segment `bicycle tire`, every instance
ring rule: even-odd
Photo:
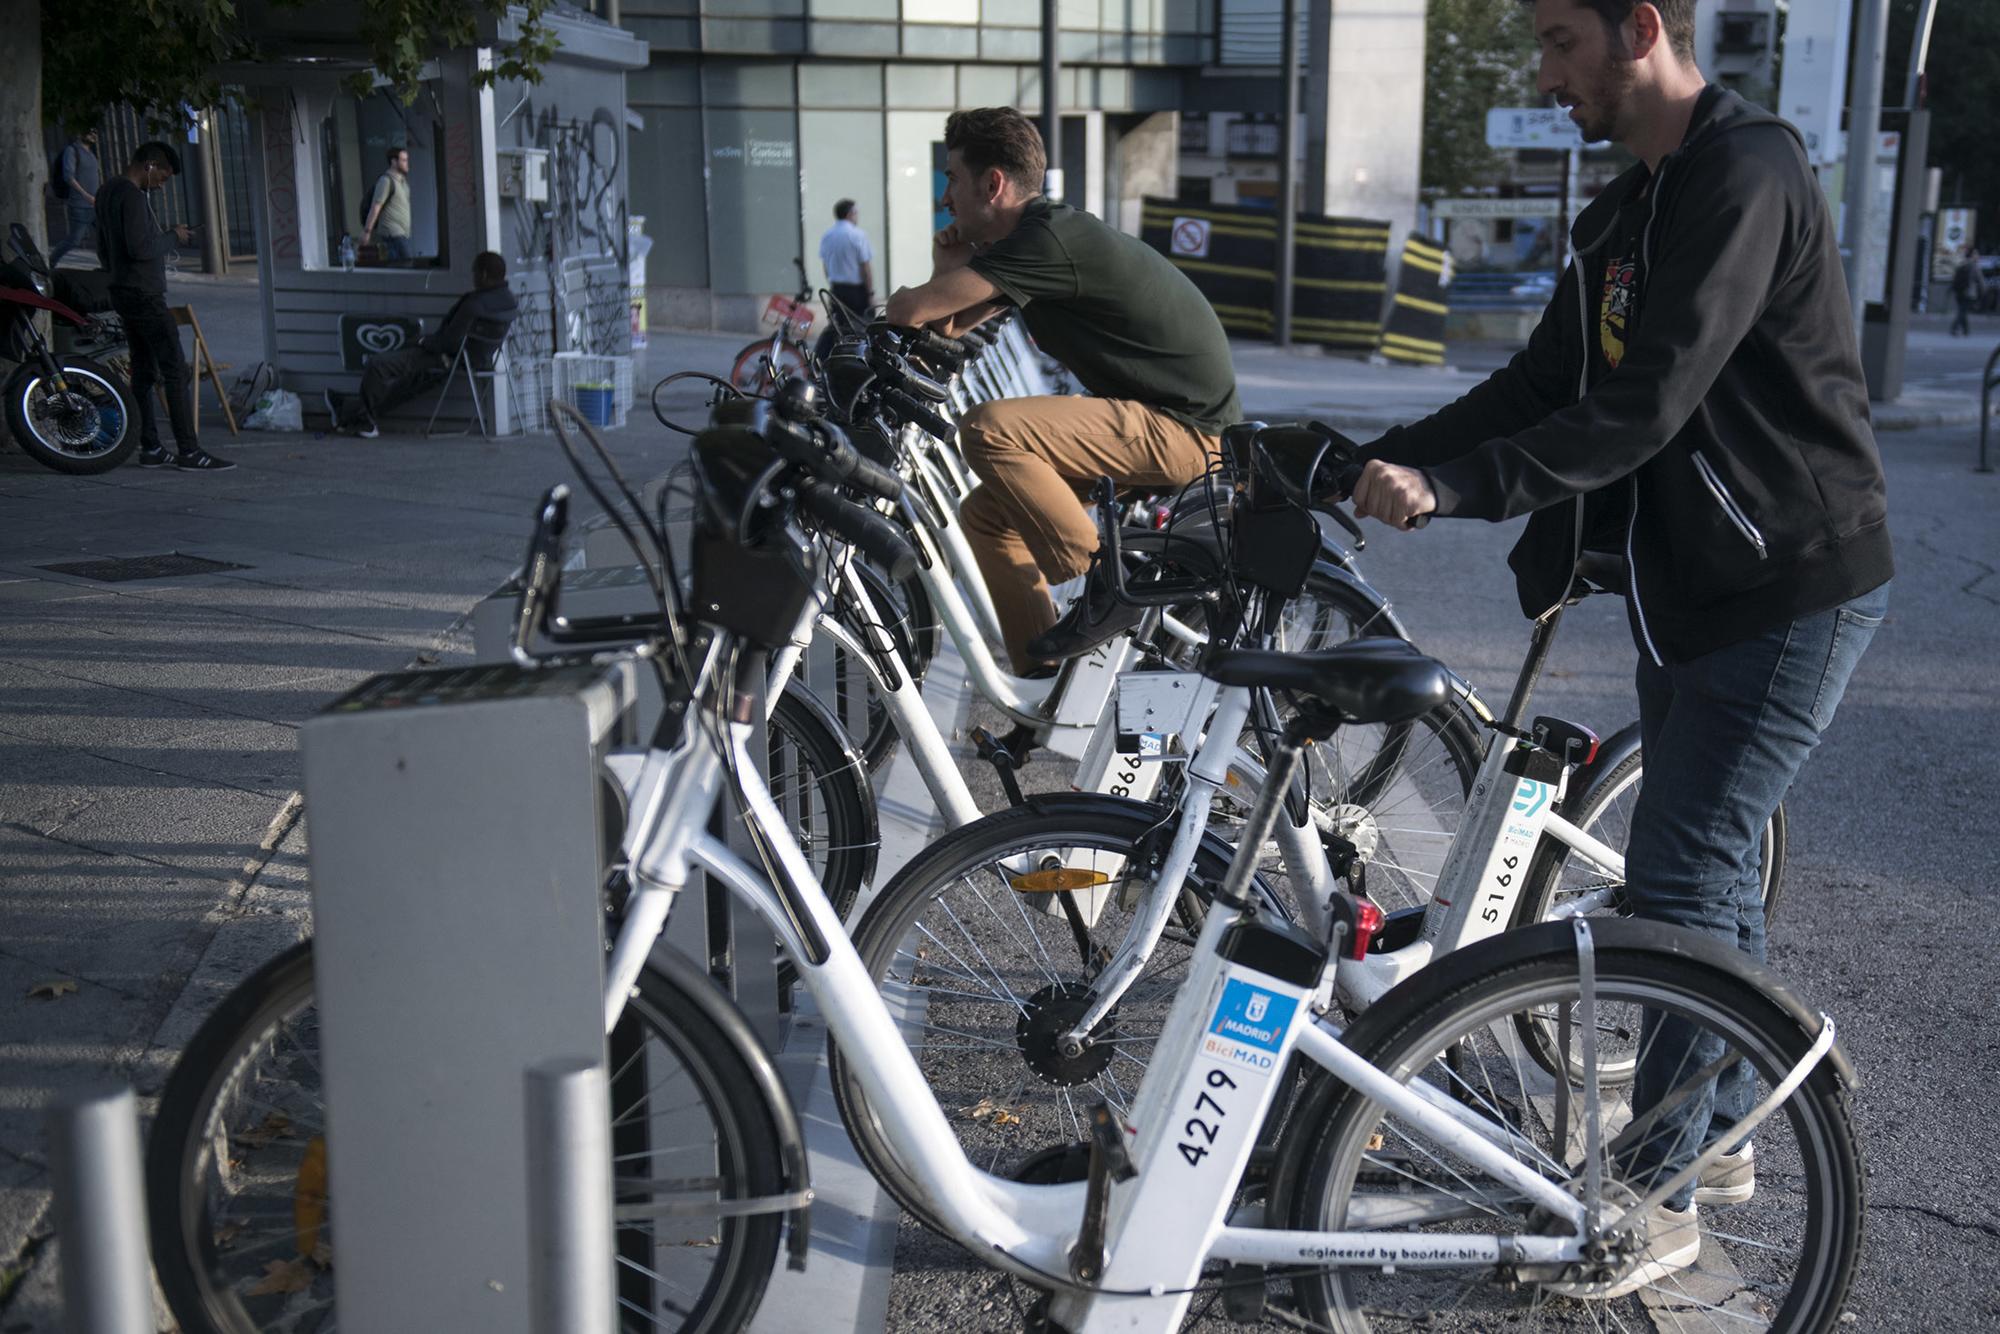
[[[274,1025],[293,1024],[302,1046],[318,1043],[311,940],[302,941],[265,964],[226,996],[183,1051],[163,1090],[145,1158],[152,1257],[163,1293],[184,1334],[247,1334],[251,1331],[299,1328],[300,1304],[332,1313],[331,1270],[297,1252],[297,1204],[314,1139],[295,1134],[300,1129],[323,1130],[319,1090],[301,1081],[291,1110],[315,1119],[278,1125],[269,1111],[250,1135],[219,1124],[224,1097],[263,1060],[262,1043]],[[687,1019],[701,1012],[672,977],[649,965],[619,1027],[628,1036],[642,1028],[665,1044],[717,1131],[714,1162],[726,1196],[760,1198],[783,1190],[777,1124],[742,1053],[718,1029]],[[248,1256],[262,1248],[247,1224],[217,1221],[205,1165],[229,1150],[229,1138],[249,1156],[297,1150],[292,1190],[283,1207],[278,1256],[311,1283],[305,1292],[256,1294],[256,1260],[230,1284],[223,1270],[229,1255]],[[721,1219],[711,1246],[678,1248],[712,1261],[709,1279],[676,1329],[685,1334],[721,1334],[744,1326],[760,1302],[776,1257],[784,1219],[774,1212]],[[637,1105],[620,1103],[615,1082],[611,1109],[615,1136]],[[659,1327],[636,1322],[629,1307],[621,1303],[621,1332]],[[334,1203],[324,1198],[317,1233],[327,1231]],[[291,1304],[280,1316],[266,1311],[273,1296]],[[630,1284],[630,1263],[621,1268],[621,1284]],[[317,1076],[316,1059],[297,1065]]]
[[[836,645],[824,673],[806,669],[806,685],[826,704],[845,731],[856,738],[869,770],[878,772],[894,754],[901,738],[865,667]],[[865,588],[914,686],[920,686],[937,651],[941,629],[929,596],[913,572],[897,581],[858,557],[850,569]],[[852,604],[838,600],[830,610],[844,621]],[[849,624],[848,629],[863,643],[869,640],[858,625]]]
[[[1148,832],[1174,819],[1169,809],[1094,793],[1040,797],[962,827],[920,852],[880,891],[850,935],[876,985],[890,989],[895,1007],[908,1009],[911,993],[929,987],[930,947],[902,948],[935,902],[962,879],[1021,848],[1066,850],[1066,862],[1081,862],[1080,848],[1124,857]],[[974,996],[945,987],[926,997],[923,1022],[989,1023],[1005,1034],[1012,1060],[996,1058],[988,1069],[965,1070],[942,1043],[924,1042],[918,1060],[973,1160],[990,1169],[1019,1166],[1039,1150],[1084,1139],[1072,1087],[1124,1109],[1131,1093],[1111,1070],[1120,1058],[1139,1065],[1146,1038],[1119,1039],[1098,1075],[1064,1081],[1031,1069],[1022,1054],[1024,1006]],[[992,964],[993,979],[1012,998],[1014,976],[1041,983],[1029,998],[1082,979],[1106,957],[1100,951],[1122,938],[1128,917],[1111,902],[1090,931],[1092,954],[1086,957],[1062,915],[1023,909],[1018,893],[1005,890],[1016,909],[1008,957]],[[1204,887],[1219,884],[1232,851],[1213,835],[1204,837],[1172,921],[1146,972],[1119,1003],[1115,1026],[1162,1020],[1176,990],[1168,971],[1184,962],[1200,920],[1190,909]],[[847,1054],[830,1042],[830,1077],[837,1105],[859,1155],[885,1189],[922,1225],[949,1236],[927,1203],[923,1185],[897,1158],[851,1068],[868,1054]],[[1059,1090],[1042,1105],[1020,1095],[1034,1079]],[[960,1018],[960,1011],[997,1009],[991,1020]],[[982,957],[992,962],[1001,948],[973,943]],[[1253,883],[1268,904],[1276,900],[1260,879]],[[1054,941],[1063,963],[1042,944]],[[956,957],[940,946],[937,958]],[[1012,1093],[1002,1084],[1020,1081]]]
[[[1836,1057],[1823,1060],[1775,1116],[1757,1129],[1758,1191],[1747,1201],[1722,1208],[1723,1230],[1705,1227],[1689,1280],[1728,1287],[1732,1321],[1816,1334],[1835,1326],[1857,1263],[1862,1231],[1864,1182],[1847,1093]],[[1459,1092],[1464,1066],[1445,1057],[1470,1042],[1497,1048],[1507,1008],[1567,1002],[1580,975],[1573,926],[1551,922],[1483,941],[1452,954],[1389,993],[1347,1032],[1343,1041],[1370,1064],[1403,1082],[1429,1076],[1525,1138],[1539,1133],[1547,1114],[1518,1062],[1495,1078],[1484,1062],[1476,1067],[1491,1097]],[[1350,1220],[1358,1186],[1382,1191],[1424,1223],[1421,1188],[1433,1192],[1431,1223],[1446,1232],[1470,1212],[1479,1231],[1512,1221],[1525,1233],[1543,1226],[1516,1196],[1481,1192],[1477,1178],[1456,1171],[1465,1161],[1353,1089],[1322,1074],[1295,1106],[1271,1178],[1278,1195],[1271,1214],[1300,1229],[1337,1228]],[[1755,1066],[1764,1092],[1806,1055],[1812,1041],[1808,1020],[1775,977],[1728,948],[1677,928],[1616,919],[1594,925],[1595,986],[1601,1003],[1655,1008],[1705,1022]],[[1549,1329],[1652,1326],[1641,1304],[1711,1305],[1693,1293],[1710,1290],[1669,1273],[1626,1299],[1580,1298],[1525,1266],[1487,1264],[1456,1302],[1439,1291],[1450,1269],[1345,1268],[1299,1274],[1293,1281],[1300,1312],[1317,1327],[1358,1334],[1386,1316],[1397,1329],[1421,1307],[1427,1329],[1489,1330],[1525,1313]],[[1579,1170],[1568,1149],[1534,1149],[1534,1160],[1558,1180]],[[1577,1144],[1576,1130],[1560,1112],[1548,1143]],[[1772,1231],[1774,1216],[1796,1205],[1804,1216],[1794,1231]],[[1617,1320],[1621,1299],[1639,1316],[1633,1323]],[[1716,1212],[1716,1206],[1696,1206],[1697,1227]],[[1393,1310],[1401,1286],[1416,1289]]]
[[[1364,866],[1368,892],[1385,911],[1420,908],[1427,903],[1462,820],[1483,755],[1482,729],[1463,698],[1456,696],[1410,723],[1350,725],[1303,749],[1300,765],[1321,837],[1336,836],[1354,845]],[[1297,652],[1327,647],[1348,639],[1396,631],[1389,603],[1363,581],[1324,563],[1310,574],[1274,645]],[[1248,814],[1250,792],[1225,787],[1211,823],[1221,829],[1234,814]],[[1263,755],[1266,744],[1253,720],[1240,741],[1248,754]],[[1291,706],[1280,697],[1271,696],[1279,720],[1288,715]]]
[[[772,339],[764,338],[745,346],[734,357],[729,378],[731,385],[741,392],[754,395],[767,391],[786,378],[803,373],[808,363],[805,354],[792,342],[780,341],[774,357],[772,350]]]
[[[1643,755],[1637,745],[1635,730],[1619,732],[1606,746],[1618,745],[1605,765],[1586,770],[1578,790],[1568,795],[1559,810],[1575,825],[1623,852],[1629,832],[1630,811],[1643,777]],[[1536,847],[1510,926],[1516,929],[1546,920],[1561,900],[1610,886],[1612,879],[1583,862],[1580,877],[1565,881],[1566,874],[1573,871],[1568,846],[1546,833]],[[1783,868],[1787,853],[1788,827],[1782,804],[1765,829],[1761,843],[1762,871],[1766,920],[1772,920],[1783,884]],[[1539,1065],[1554,1074],[1549,1024],[1522,1015],[1519,1035]],[[1618,1082],[1631,1077],[1629,1065],[1607,1064],[1600,1067],[1601,1078]],[[1628,914],[1621,905],[1591,914],[1593,921]]]
[[[865,883],[873,877],[880,848],[878,807],[866,764],[825,704],[795,680],[779,697],[767,724],[767,782],[774,800],[787,816],[788,827],[817,872],[830,900],[844,919],[851,912]]]

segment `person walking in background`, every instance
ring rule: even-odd
[[[1979,255],[1975,247],[1968,246],[1961,261],[1952,273],[1951,288],[1957,312],[1948,332],[1952,336],[1970,336],[1970,316],[1983,294],[1984,282],[1979,265]]]
[[[323,391],[324,402],[336,432],[375,439],[380,433],[378,418],[443,377],[478,320],[490,321],[504,330],[517,315],[517,302],[506,282],[506,262],[500,254],[488,251],[477,254],[473,262],[474,289],[456,302],[435,334],[425,336],[415,345],[371,356],[364,370],[358,395],[342,397],[329,390]]]
[[[72,138],[61,153],[50,183],[51,193],[65,203],[68,227],[66,237],[50,252],[50,268],[56,267],[67,253],[82,246],[97,220],[97,198],[102,182],[102,170],[97,154],[98,134],[95,128],[88,128]]]
[[[411,258],[410,239],[411,212],[408,182],[409,160],[407,149],[398,147],[387,151],[387,167],[375,184],[361,239],[365,246],[379,230],[385,260],[404,261]]]
[[[842,199],[834,207],[835,223],[821,236],[819,254],[834,299],[856,315],[865,318],[873,303],[872,250],[868,237],[858,224],[858,207],[853,199]],[[833,312],[829,311],[828,324],[817,343],[816,356],[824,357],[836,337],[836,323]]]
[[[181,347],[179,329],[165,303],[165,257],[175,245],[191,239],[191,229],[178,223],[169,231],[160,227],[147,195],[160,189],[180,171],[181,161],[173,147],[155,140],[139,146],[125,171],[105,185],[97,200],[99,258],[109,273],[109,297],[125,328],[131,361],[130,381],[141,429],[139,462],[144,468],[172,464],[185,471],[222,471],[236,465],[202,450],[198,444],[193,415],[192,376]],[[154,394],[155,384],[163,386],[179,456],[170,459],[160,440]]]

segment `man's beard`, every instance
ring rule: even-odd
[[[1576,122],[1586,142],[1597,142],[1622,139],[1626,95],[1636,82],[1636,63],[1616,52],[1608,53],[1597,78],[1593,80],[1583,99],[1584,116]]]

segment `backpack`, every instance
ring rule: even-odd
[[[68,176],[64,169],[63,162],[69,151],[66,145],[54,153],[49,159],[48,190],[51,197],[58,200],[67,200],[70,196]]]
[[[364,231],[367,226],[369,215],[373,207],[376,194],[383,180],[390,178],[390,173],[385,171],[378,176],[377,180],[365,194],[360,206],[358,224]],[[391,178],[389,195],[384,201],[385,211],[389,200],[395,195],[395,182]]]

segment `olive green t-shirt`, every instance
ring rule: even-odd
[[[411,209],[409,191],[406,181],[394,172],[384,171],[377,180],[372,203],[382,207],[374,230],[387,237],[406,237],[410,235],[411,221]]]
[[[1014,232],[974,255],[969,266],[992,283],[1020,312],[1039,348],[1067,368],[1092,395],[1146,403],[1213,436],[1242,417],[1227,339],[1216,313],[1192,282],[1151,246],[1067,205],[1037,199],[1029,204]]]

